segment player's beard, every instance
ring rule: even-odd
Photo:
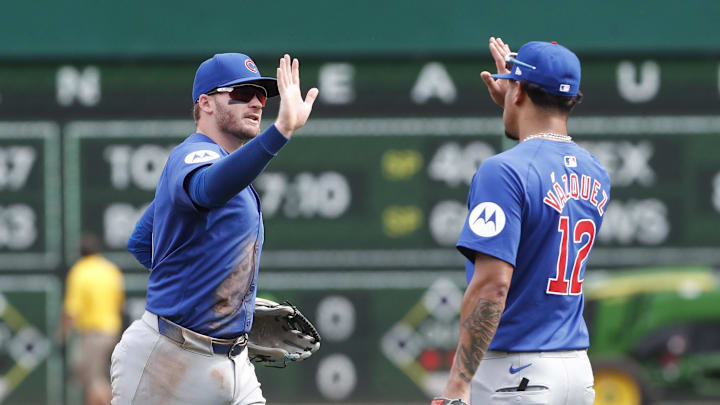
[[[257,127],[244,124],[242,117],[239,117],[231,111],[232,110],[218,103],[217,110],[217,123],[218,127],[221,131],[234,137],[243,143],[253,139],[257,136],[260,130],[259,125]]]

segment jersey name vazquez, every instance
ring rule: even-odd
[[[561,214],[568,200],[582,200],[587,201],[595,207],[601,216],[604,214],[605,206],[608,200],[608,195],[601,183],[596,179],[584,174],[580,176],[575,173],[571,173],[568,179],[567,173],[561,176],[562,185],[555,180],[555,172],[551,173],[552,187],[547,191],[546,196],[542,202]],[[603,199],[598,200],[601,194]]]

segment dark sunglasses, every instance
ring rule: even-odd
[[[220,87],[206,94],[210,95],[218,93],[228,93],[231,99],[244,103],[248,103],[253,100],[253,98],[257,97],[263,107],[265,106],[267,97],[266,90],[261,86],[250,84],[247,84],[234,87]]]
[[[535,66],[528,64],[517,59],[518,54],[515,52],[511,52],[506,54],[504,58],[505,62],[505,68],[510,71],[512,71],[513,65],[517,64],[517,65],[521,66],[535,70],[536,68]]]

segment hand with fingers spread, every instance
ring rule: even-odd
[[[489,42],[489,46],[490,52],[495,62],[498,74],[509,73],[505,66],[505,56],[510,53],[510,49],[508,45],[503,42],[501,38],[490,37]],[[506,81],[493,79],[490,72],[486,71],[482,71],[481,76],[487,87],[491,97],[495,103],[502,107],[504,103],[505,94],[507,90],[507,85]]]
[[[291,57],[286,53],[283,58],[280,59],[280,63],[277,69],[277,81],[278,89],[281,99],[278,115],[275,125],[282,134],[286,137],[290,138],[294,131],[304,126],[311,112],[313,104],[319,92],[318,88],[313,88],[309,90],[304,100],[303,100],[300,87],[299,70],[299,62],[296,58],[291,61]]]

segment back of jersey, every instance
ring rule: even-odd
[[[532,139],[488,160],[481,165],[474,179],[469,198],[469,216],[457,247],[468,257],[475,251],[497,257],[513,265],[514,270],[504,312],[490,349],[502,351],[541,351],[581,349],[590,346],[587,329],[582,316],[584,301],[582,293],[585,268],[610,197],[610,182],[608,174],[595,157],[572,142],[560,142],[543,139]],[[468,263],[469,272],[475,267]]]

